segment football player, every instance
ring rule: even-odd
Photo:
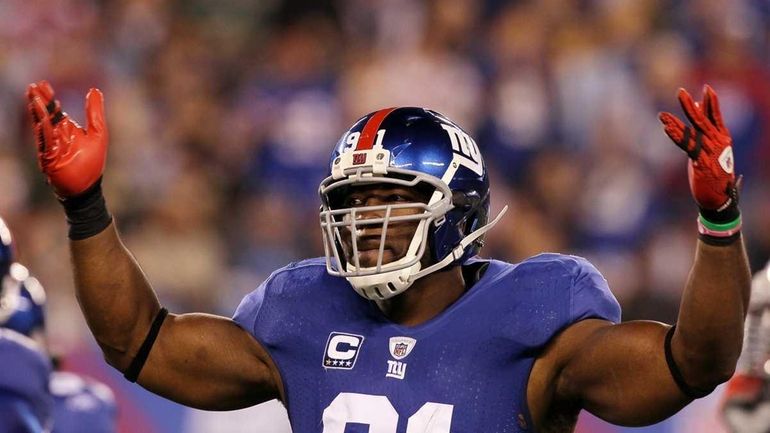
[[[2,291],[4,302],[4,316],[0,316],[0,327],[12,329],[33,339],[42,347],[46,347],[45,331],[45,316],[44,312],[45,300],[45,292],[38,280],[30,275],[28,269],[14,260],[14,246],[10,231],[4,221],[0,217],[0,236],[5,233],[9,242],[4,246],[0,246],[0,273],[3,277]]]
[[[169,314],[160,303],[133,256],[123,244],[102,195],[101,182],[108,140],[102,92],[93,88],[86,96],[87,127],[80,127],[61,108],[50,85],[43,81],[32,84],[27,91],[40,167],[62,204],[67,217],[75,282],[82,310],[109,363],[149,390],[186,405],[213,410],[236,409],[279,397],[286,405],[294,432],[340,433],[358,430],[381,433],[512,432],[571,432],[581,408],[615,424],[644,425],[664,419],[732,376],[740,350],[751,279],[742,240],[730,135],[722,121],[715,92],[707,86],[701,103],[681,89],[678,96],[691,125],[666,112],[660,115],[666,134],[689,155],[690,188],[699,207],[697,250],[676,326],[640,321],[620,323],[620,309],[601,274],[584,258],[546,253],[515,264],[477,258],[483,236],[501,216],[488,219],[490,192],[486,167],[475,141],[455,123],[432,110],[404,107],[379,110],[356,121],[335,146],[329,162],[328,176],[320,185],[321,221],[326,257],[299,261],[274,272],[262,285],[244,299],[232,319],[203,314]]]
[[[724,420],[732,433],[770,433],[770,262],[765,268],[755,274],[752,281],[751,297],[745,331],[743,352],[739,360],[736,373],[727,385],[722,406]]]
[[[91,378],[70,372],[56,370],[51,377],[49,387],[54,400],[53,413],[53,428],[52,433],[115,433],[117,429],[117,407],[112,390],[106,385]]]
[[[51,425],[52,402],[48,387],[48,381],[51,370],[50,362],[44,350],[33,340],[15,331],[5,328],[0,328],[0,396],[0,433],[35,433],[48,432]]]
[[[13,259],[14,247],[10,231],[4,221],[0,217],[0,367],[0,433],[37,433],[48,431],[51,425],[52,401],[48,388],[48,382],[51,371],[51,364],[41,340],[42,311],[39,287],[36,280],[29,278],[25,268],[15,263]],[[36,335],[38,340],[33,339],[29,335]]]
[[[6,236],[0,248],[0,271],[4,271],[0,304],[0,328],[13,331],[15,340],[28,342],[23,349],[8,350],[5,356],[14,356],[14,362],[0,362],[9,378],[17,378],[19,385],[35,390],[35,394],[28,393],[31,401],[39,402],[36,413],[48,415],[39,415],[40,425],[53,426],[52,433],[111,433],[116,431],[116,405],[111,390],[103,383],[68,372],[50,370],[58,363],[49,361],[45,333],[45,292],[38,280],[31,276],[26,268],[14,260],[12,240],[7,226],[0,217],[0,237]],[[19,350],[27,355],[18,355]]]

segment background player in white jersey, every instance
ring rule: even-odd
[[[707,86],[699,103],[682,89],[678,97],[692,127],[667,112],[660,117],[667,135],[689,155],[690,187],[699,208],[697,253],[684,292],[677,327],[641,321],[618,324],[620,311],[604,279],[586,260],[572,256],[540,255],[516,265],[474,258],[488,229],[489,186],[485,166],[475,142],[457,124],[430,110],[406,107],[380,110],[361,118],[343,136],[331,155],[328,178],[320,185],[326,258],[302,261],[279,270],[242,302],[233,320],[202,314],[168,315],[120,238],[100,190],[108,138],[101,92],[91,89],[86,98],[87,128],[82,128],[63,113],[48,82],[32,84],[27,91],[41,168],[66,209],[77,294],[88,323],[109,362],[148,389],[180,403],[207,409],[236,409],[279,397],[287,405],[294,432],[340,433],[361,427],[376,432],[571,432],[581,408],[617,424],[642,425],[662,420],[731,377],[740,352],[750,278],[742,238],[730,134],[722,121],[716,94]]]
[[[723,418],[732,433],[770,433],[770,262],[763,269],[755,274],[752,280],[751,300],[747,317],[743,350],[735,374],[727,384],[722,405]]]

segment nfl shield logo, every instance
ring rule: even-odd
[[[366,153],[358,153],[353,155],[353,165],[359,165],[364,164],[366,163],[367,155]]]
[[[408,337],[399,336],[397,337],[391,337],[389,340],[389,347],[391,356],[396,359],[400,360],[408,356],[414,348],[416,344],[416,340],[412,338]]]
[[[394,357],[403,357],[406,355],[407,351],[408,345],[404,343],[397,343],[395,346],[393,353]]]

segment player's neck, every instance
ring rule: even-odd
[[[433,318],[442,312],[462,296],[467,288],[459,265],[443,272],[437,272],[417,280],[409,289],[397,296],[387,300],[377,302],[378,307],[388,319],[395,323],[408,326],[414,326],[425,322]]]

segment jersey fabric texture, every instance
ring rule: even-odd
[[[113,393],[105,384],[67,372],[55,372],[51,377],[50,388],[54,401],[54,416],[53,433],[116,433],[116,425],[117,409]]]
[[[41,432],[50,425],[50,420],[52,409],[52,402],[48,387],[48,380],[52,369],[50,361],[47,356],[32,339],[9,329],[0,329],[0,388],[0,433],[9,432]],[[17,426],[18,429],[13,429],[9,426]]]
[[[590,317],[619,322],[621,309],[600,273],[584,258],[555,254],[542,254],[517,264],[489,260],[486,272],[463,296],[436,317],[420,325],[408,327],[389,322],[374,303],[357,295],[343,278],[328,276],[323,259],[312,259],[290,265],[278,271],[244,299],[233,318],[265,347],[279,369],[285,390],[288,413],[294,433],[387,433],[532,432],[525,390],[534,360],[554,335],[571,324]]]

